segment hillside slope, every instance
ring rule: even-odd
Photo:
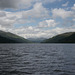
[[[45,40],[41,43],[75,43],[75,32],[70,32],[66,33],[60,34],[48,39]]]
[[[29,41],[28,40],[24,38],[14,34],[9,32],[0,31],[0,43],[29,43]]]

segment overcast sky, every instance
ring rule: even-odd
[[[71,32],[75,31],[75,0],[0,0],[0,30],[1,30],[14,33],[24,37],[27,38],[35,37],[38,38],[40,37],[49,38],[55,35],[66,32]]]

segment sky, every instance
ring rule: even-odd
[[[55,36],[55,35],[67,32],[74,32],[75,30],[75,0],[0,0],[0,30],[7,31],[5,32],[10,32],[16,34],[25,38],[49,38]]]

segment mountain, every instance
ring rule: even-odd
[[[9,32],[0,31],[0,43],[29,43],[30,41],[24,38],[14,34]]]
[[[34,42],[35,43],[39,43],[45,40],[45,38],[28,38],[28,40]]]
[[[60,34],[48,39],[45,40],[41,43],[75,43],[75,32],[68,32],[66,33]]]

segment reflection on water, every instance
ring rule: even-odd
[[[73,44],[0,44],[0,75],[75,75],[75,45]]]

